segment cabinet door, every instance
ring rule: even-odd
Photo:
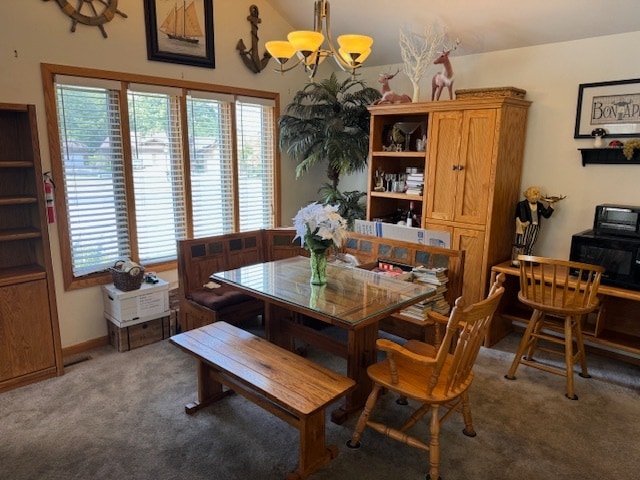
[[[29,282],[0,287],[0,382],[55,367],[54,341],[49,310],[48,295],[46,280],[38,280]]]
[[[484,293],[486,280],[486,276],[483,272],[484,254],[484,240],[485,236],[483,231],[460,228],[454,228],[452,238],[452,248],[465,251],[465,257],[463,281],[463,297],[468,304],[477,302],[484,298]]]
[[[461,148],[457,172],[455,210],[454,221],[482,225],[486,223],[489,193],[491,185],[491,170],[493,162],[496,115],[496,109],[465,110],[463,120]]]
[[[433,114],[430,133],[429,158],[428,193],[427,218],[454,221],[482,225],[486,220],[494,146],[496,114],[496,109],[480,109],[452,112],[440,112]]]
[[[436,223],[427,222],[425,228],[432,230],[448,232],[451,236],[451,249],[460,250],[465,250],[464,272],[462,281],[463,285],[462,293],[467,304],[473,303],[484,298],[484,277],[483,273],[484,257],[484,243],[485,235],[484,231],[471,229],[453,227]]]
[[[437,112],[431,115],[429,134],[428,157],[427,200],[426,217],[439,220],[454,220],[457,177],[457,166],[459,162],[463,114],[460,110],[451,112]]]

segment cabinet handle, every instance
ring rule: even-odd
[[[461,171],[465,168],[464,167],[463,165],[458,165],[458,170]]]
[[[452,165],[452,170],[454,170],[454,171],[458,169],[458,166],[456,165]]]

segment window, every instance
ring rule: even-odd
[[[122,258],[130,258],[153,270],[175,268],[177,240],[278,226],[275,135],[277,94],[212,86],[194,85],[189,82],[145,77],[111,73],[74,69],[71,76],[67,67],[42,65],[48,117],[50,148],[56,194],[65,283],[67,290],[111,281],[106,269]]]
[[[187,111],[189,130],[189,147],[191,155],[190,173],[193,203],[193,228],[195,237],[216,235],[231,231],[233,227],[233,159],[231,139],[231,129],[230,103],[228,99],[198,98],[192,91],[187,100]]]

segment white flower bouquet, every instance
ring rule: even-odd
[[[348,235],[347,226],[347,222],[341,215],[337,213],[338,206],[324,205],[314,202],[300,209],[293,219],[296,232],[296,237],[293,239],[301,238],[303,247],[313,252],[323,252],[332,246],[336,247],[340,247]]]

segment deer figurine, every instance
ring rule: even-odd
[[[437,65],[439,64],[443,65],[443,70],[434,75],[432,81],[432,92],[431,101],[439,100],[442,92],[445,87],[447,88],[449,95],[449,99],[453,99],[453,82],[454,80],[452,67],[448,55],[456,49],[460,42],[461,41],[457,40],[455,46],[447,50],[442,51],[440,55],[432,62]]]
[[[412,101],[411,97],[405,94],[401,95],[397,94],[390,89],[389,82],[392,79],[399,73],[399,68],[394,74],[386,73],[379,75],[378,83],[382,84],[381,93],[382,93],[382,97],[374,102],[373,105],[383,104],[404,103],[410,102]]]

